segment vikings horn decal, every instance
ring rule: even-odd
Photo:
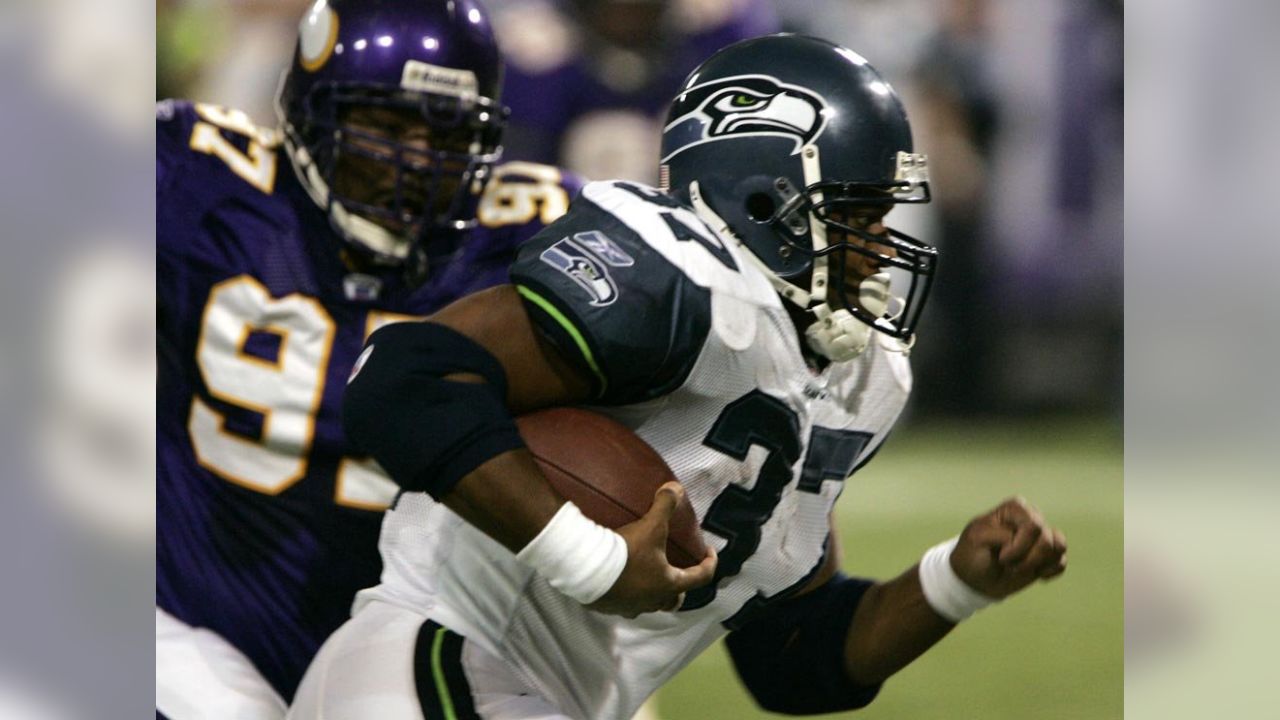
[[[742,75],[694,85],[681,93],[675,102],[692,109],[671,121],[663,130],[681,140],[677,148],[661,160],[665,163],[670,157],[692,146],[725,138],[755,135],[767,135],[791,138],[795,140],[794,154],[821,134],[826,124],[827,103],[821,95],[802,87],[781,82],[776,78],[764,75]]]

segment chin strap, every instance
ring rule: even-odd
[[[825,302],[812,308],[817,321],[807,328],[805,335],[811,349],[835,362],[841,362],[853,359],[865,351],[874,335],[883,349],[909,356],[915,340],[914,334],[906,342],[876,331],[873,327],[860,320],[846,309],[833,310]],[[896,303],[896,309],[889,313],[889,319],[895,319],[904,310],[904,301],[890,292],[891,279],[889,272],[880,272],[865,279],[859,286],[859,303],[864,309],[878,317],[884,317],[891,301]]]
[[[870,342],[873,328],[856,317],[847,309],[832,310],[826,302],[813,306],[812,311],[817,320],[805,330],[806,339],[811,349],[836,363],[854,359],[864,351]],[[877,316],[882,316],[888,305],[890,277],[887,272],[881,272],[864,279],[859,287],[859,301],[863,308]]]
[[[810,216],[807,223],[810,231],[812,249],[815,254],[811,272],[810,289],[811,302],[820,302],[825,304],[829,284],[828,257],[820,253],[828,247],[827,230],[825,224]],[[805,188],[810,187],[821,180],[821,168],[818,147],[809,143],[801,149],[802,167]],[[822,192],[814,192],[813,202],[820,205],[823,201]]]

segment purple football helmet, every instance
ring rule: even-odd
[[[428,256],[451,250],[460,232],[474,226],[476,206],[491,168],[501,154],[500,140],[508,112],[499,102],[503,65],[486,12],[473,0],[316,0],[302,18],[293,62],[283,79],[277,102],[286,150],[304,187],[347,245],[378,266],[404,268],[419,281],[425,274]],[[357,115],[370,112],[408,119],[417,132],[415,145]],[[358,165],[379,168],[377,188],[363,178],[338,177]]]

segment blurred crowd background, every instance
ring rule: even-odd
[[[596,180],[619,177],[654,183],[660,129],[667,102],[689,71],[713,51],[737,39],[783,30],[814,34],[848,46],[867,57],[904,96],[919,146],[931,157],[936,202],[927,208],[901,208],[890,220],[942,248],[939,276],[914,358],[917,369],[916,413],[955,416],[1070,412],[1115,415],[1120,411],[1122,323],[1123,15],[1120,0],[489,0],[488,6],[509,64],[503,99],[512,109],[505,157],[559,164]],[[243,109],[262,124],[275,124],[273,99],[280,74],[291,56],[296,24],[308,0],[157,0],[157,97],[186,97]]]

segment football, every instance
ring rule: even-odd
[[[520,416],[516,422],[520,433],[542,472],[560,494],[577,505],[586,516],[613,529],[632,522],[644,515],[652,505],[655,493],[661,485],[677,479],[656,451],[625,426],[600,414],[573,408],[553,408]],[[671,517],[666,556],[673,567],[688,568],[700,562],[706,551],[695,514],[687,496],[683,496]]]

